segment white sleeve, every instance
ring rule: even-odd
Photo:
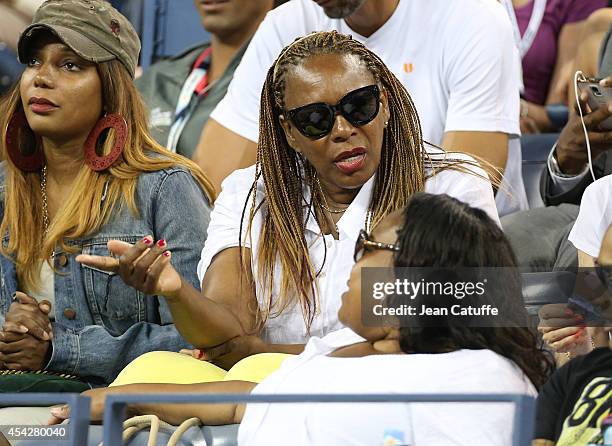
[[[201,258],[197,267],[198,278],[201,283],[208,268],[215,255],[225,249],[240,246],[240,225],[246,201],[253,183],[255,168],[251,167],[246,169],[236,170],[222,182],[222,189],[214,204],[210,217],[206,241],[201,253]],[[250,207],[247,206],[243,225],[242,242],[243,246],[250,247],[250,242],[246,234],[246,229],[248,221],[248,214]]]
[[[425,185],[425,192],[436,194],[446,194],[476,208],[482,209],[501,227],[499,216],[495,202],[492,185],[488,179],[488,175],[482,168],[466,164],[464,166],[470,170],[473,174],[450,169],[443,170],[428,179]],[[460,158],[476,162],[475,160],[467,155],[463,154],[458,155],[453,153],[448,155],[449,159]]]
[[[449,40],[446,44],[445,57],[448,61],[445,65],[445,73],[449,95],[449,101],[446,118],[445,132],[454,131],[496,131],[514,135],[520,135],[519,117],[520,101],[520,59],[514,41],[510,22],[502,6],[496,3],[492,5],[478,2],[481,9],[474,14],[462,16],[464,27],[447,33]]]
[[[567,239],[578,249],[584,252],[594,258],[598,257],[600,251],[603,238],[608,228],[612,223],[612,200],[610,200],[610,194],[612,194],[612,177],[605,177],[593,183],[585,190],[581,201],[579,214]]]
[[[287,39],[277,27],[278,18],[283,17],[276,14],[268,13],[253,37],[235,73],[225,96],[212,112],[210,117],[229,130],[253,142],[257,142],[259,129],[259,116],[261,93],[268,71],[282,50]],[[294,39],[290,38],[289,43]]]

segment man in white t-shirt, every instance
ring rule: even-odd
[[[377,53],[407,88],[416,104],[422,124],[424,138],[449,150],[461,150],[481,157],[505,171],[503,189],[496,200],[501,214],[527,207],[522,181],[520,145],[516,137],[519,133],[519,90],[520,80],[519,61],[509,21],[502,6],[493,0],[293,0],[268,14],[253,38],[236,72],[227,94],[211,115],[194,156],[219,189],[222,180],[234,170],[254,164],[258,134],[260,93],[267,71],[283,48],[299,37],[314,31],[336,30],[351,35]]]

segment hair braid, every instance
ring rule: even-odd
[[[330,54],[357,56],[388,95],[390,118],[384,133],[380,165],[377,169],[372,198],[365,224],[368,230],[375,227],[386,215],[405,206],[412,194],[423,190],[426,178],[424,158],[428,160],[428,168],[455,166],[447,160],[430,160],[424,149],[420,122],[415,106],[405,88],[380,59],[362,44],[345,35],[334,31],[313,33],[298,39],[283,50],[267,73],[261,99],[259,137],[257,152],[256,178],[252,190],[252,201],[248,224],[249,234],[256,214],[265,206],[259,244],[257,248],[257,273],[260,289],[267,295],[259,297],[259,327],[269,317],[278,314],[291,305],[300,304],[308,331],[319,309],[315,267],[312,262],[305,236],[305,215],[316,220],[321,225],[316,209],[320,209],[324,198],[319,188],[312,187],[316,172],[312,166],[290,147],[280,123],[280,116],[283,112],[286,81],[292,67],[298,66],[312,56]],[[278,300],[273,302],[274,277],[278,262],[281,268],[281,279]],[[263,176],[265,194],[258,207],[256,193],[257,182]],[[311,201],[306,203],[304,189],[310,185]]]

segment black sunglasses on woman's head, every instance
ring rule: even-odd
[[[376,85],[370,85],[348,92],[335,106],[324,103],[313,103],[287,111],[288,116],[300,133],[311,139],[319,139],[330,133],[333,127],[336,115],[341,114],[350,123],[354,126],[361,126],[370,122],[377,116],[380,105],[380,88]]]

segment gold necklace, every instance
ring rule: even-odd
[[[342,208],[330,208],[328,204],[326,199],[325,194],[320,183],[318,176],[315,177],[315,178],[320,192],[324,202],[320,203],[320,204],[322,208],[330,213],[335,214],[341,214],[345,212],[346,210],[350,205],[348,205]]]
[[[48,234],[49,224],[48,206],[47,189],[47,166],[45,165],[42,169],[40,180],[40,186],[42,199],[43,215],[44,235]]]
[[[49,218],[48,207],[47,184],[47,167],[45,164],[42,169],[40,180],[40,185],[42,201],[43,215],[43,222],[44,230],[43,234],[45,238],[48,234],[49,228]],[[53,260],[56,254],[54,249],[51,255],[51,259]]]

